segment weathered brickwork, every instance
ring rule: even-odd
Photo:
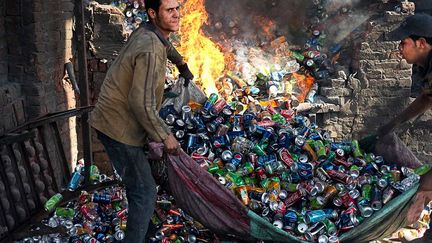
[[[102,84],[109,66],[114,60],[117,54],[124,44],[126,37],[123,27],[124,15],[117,8],[110,5],[99,4],[93,1],[90,6],[86,9],[86,16],[89,28],[87,31],[87,40],[89,41],[90,53],[88,57],[88,69],[90,89],[90,100],[93,105],[96,101]],[[94,131],[93,130],[92,139],[93,143],[92,147],[94,161],[100,168],[102,172],[111,173],[111,165],[102,145],[98,140]]]
[[[0,130],[0,135],[25,122],[53,112],[62,111],[76,107],[75,95],[65,72],[65,63],[72,59],[73,55],[72,49],[74,0],[22,0],[10,1],[0,0],[0,108],[2,115]],[[66,154],[71,160],[75,160],[76,154],[77,141],[74,122],[65,121],[61,134],[68,138],[65,142],[65,146],[72,151]]]
[[[324,84],[320,89],[321,94],[339,98],[343,102],[339,113],[326,113],[320,120],[322,125],[331,131],[332,135],[339,139],[360,138],[368,134],[376,132],[377,128],[389,121],[409,105],[412,101],[412,71],[412,66],[397,57],[399,43],[386,41],[386,35],[408,16],[388,13],[369,22],[368,31],[353,56],[352,67],[357,74],[354,79],[347,79],[344,87],[342,80]],[[399,128],[396,132],[418,157],[424,161],[429,161],[432,154],[431,137],[432,112],[430,111],[418,119]],[[347,90],[351,90],[351,94]]]

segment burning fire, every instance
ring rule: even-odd
[[[181,40],[178,47],[179,52],[184,56],[191,70],[194,74],[197,82],[208,96],[212,93],[218,93],[227,100],[230,100],[235,94],[237,87],[241,89],[247,83],[254,83],[257,73],[263,73],[270,74],[270,69],[275,66],[286,66],[288,59],[292,59],[287,41],[284,37],[275,37],[274,32],[276,25],[272,20],[266,17],[254,16],[254,23],[262,29],[260,35],[266,38],[264,46],[255,41],[256,46],[247,46],[244,42],[236,40],[236,33],[230,38],[225,38],[224,34],[219,35],[217,44],[204,34],[201,28],[207,23],[208,18],[208,14],[205,8],[205,0],[182,0],[182,16],[180,24],[180,32]],[[300,102],[304,102],[306,96],[315,81],[312,76],[293,72],[292,76],[295,80],[296,88],[293,94]],[[227,74],[231,79],[225,79]],[[243,82],[240,86],[239,81]],[[290,95],[286,93],[282,95]]]
[[[299,94],[297,94],[297,98],[299,101],[300,102],[304,102],[305,99],[307,94],[313,85],[315,80],[315,78],[309,75],[304,75],[296,73],[293,73],[293,76],[296,80],[297,85],[299,89]]]
[[[208,18],[208,15],[205,9],[204,0],[187,0],[182,7],[182,16],[180,24],[180,34],[182,38],[180,45],[178,48],[180,53],[184,56],[191,70],[202,84],[202,87],[207,95],[217,92],[215,81],[222,75],[225,68],[224,59],[224,54],[219,50],[218,46],[202,33],[201,28]]]

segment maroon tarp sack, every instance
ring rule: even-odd
[[[170,191],[174,197],[178,206],[184,210],[209,229],[220,235],[234,236],[239,239],[246,241],[261,239],[282,242],[304,242],[292,235],[274,226],[244,206],[238,198],[215,178],[184,152],[180,151],[178,155],[164,155],[163,150],[163,144],[150,143],[150,150],[149,159],[159,160],[159,166],[165,166],[164,172],[167,176]],[[395,232],[398,228],[406,225],[405,216],[417,190],[418,184],[401,195],[395,198],[353,230],[346,232],[339,236],[340,242],[365,242],[386,237]],[[376,142],[375,150],[376,154],[382,155],[386,161],[412,167],[416,167],[421,164],[418,160],[396,135],[392,134]],[[163,156],[165,162],[160,161]]]

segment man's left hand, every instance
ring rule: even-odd
[[[177,67],[180,73],[180,77],[183,77],[185,80],[184,86],[187,87],[190,81],[193,80],[194,76],[189,69],[187,63],[182,63],[184,64],[177,65]]]

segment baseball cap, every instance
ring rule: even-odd
[[[414,35],[422,37],[432,37],[432,16],[424,14],[416,14],[406,18],[400,25],[399,27],[392,31],[387,35],[387,39],[391,41],[403,40],[411,35]]]

